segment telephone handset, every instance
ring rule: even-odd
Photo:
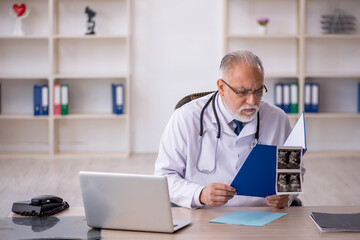
[[[37,216],[39,217],[52,215],[62,211],[68,208],[69,208],[69,204],[61,198],[53,195],[41,195],[33,198],[29,201],[25,201],[17,202],[13,203],[12,210],[12,212],[25,216]]]

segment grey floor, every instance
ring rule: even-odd
[[[17,201],[29,200],[33,196],[45,194],[51,194],[60,196],[72,206],[82,206],[82,201],[78,177],[79,170],[114,172],[152,174],[154,169],[154,163],[156,158],[156,154],[146,154],[144,155],[134,155],[129,158],[117,159],[103,159],[99,158],[85,159],[60,159],[52,160],[44,158],[40,159],[23,158],[21,159],[12,158],[0,160],[0,217],[4,217],[8,216],[11,210],[12,202]],[[360,153],[315,153],[307,152],[304,157],[304,163],[307,170],[305,177],[303,188],[304,192],[299,196],[305,205],[310,206],[315,206],[326,205],[330,206],[341,205],[360,205]]]

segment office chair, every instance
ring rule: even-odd
[[[205,96],[214,92],[215,91],[210,91],[206,92],[202,92],[190,94],[184,97],[176,104],[175,109],[175,110],[179,108],[185,104],[190,102],[195,99]],[[299,198],[295,198],[292,202],[290,206],[303,206],[302,202]],[[174,207],[179,207],[179,206],[173,203],[171,203],[171,206]]]
[[[184,97],[176,104],[175,109],[178,109],[179,108],[185,104],[192,101],[193,100],[207,95],[214,92],[215,91],[207,91],[209,92],[205,92],[195,93],[191,94]]]

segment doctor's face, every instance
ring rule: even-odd
[[[225,74],[224,79],[219,79],[217,82],[218,90],[224,105],[226,108],[234,118],[242,122],[248,122],[252,121],[255,117],[259,108],[262,95],[264,87],[264,83],[263,76],[259,69],[254,67],[246,66],[238,64]]]

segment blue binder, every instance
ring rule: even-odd
[[[305,83],[304,96],[304,102],[305,108],[305,112],[310,112],[312,111],[311,104],[312,101],[311,98],[312,95],[311,92],[312,87],[310,86],[313,84],[309,83]]]
[[[285,112],[286,113],[290,113],[290,84],[286,83],[287,84],[283,84],[283,109]]]
[[[41,86],[35,85],[34,86],[34,99],[33,97],[34,101],[34,115],[36,116],[41,115],[41,100],[42,102],[41,93]]]
[[[311,86],[311,112],[314,113],[318,113],[319,101],[319,84],[317,83],[312,83]]]
[[[360,113],[360,83],[358,83],[358,113]]]
[[[275,95],[274,102],[276,106],[282,109],[284,108],[283,103],[283,84],[281,83],[276,83],[274,86],[275,91]]]
[[[123,114],[124,108],[124,89],[123,84],[112,84],[112,94],[113,112],[115,114]]]
[[[44,85],[42,86],[41,87],[41,99],[42,97],[41,106],[41,114],[44,115],[48,115],[49,107],[49,96],[48,85]]]

